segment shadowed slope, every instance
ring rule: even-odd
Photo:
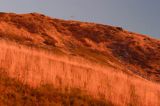
[[[43,85],[35,89],[36,88],[32,88],[27,85],[25,85],[22,83],[18,81],[7,76],[7,74],[1,70],[0,71],[0,105],[3,106],[112,106],[112,104],[103,100],[97,100],[85,94],[85,92],[78,89],[72,89],[70,93],[70,91],[66,89],[65,91],[60,90],[60,88],[58,89],[56,89],[52,86],[54,85]]]

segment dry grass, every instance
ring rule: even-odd
[[[31,86],[36,88],[42,86],[40,85],[49,84],[54,85],[55,88],[59,88],[62,92],[66,89],[72,92],[71,89],[76,88],[86,91],[88,95],[98,99],[103,98],[107,101],[110,101],[113,105],[120,106],[160,106],[160,85],[146,80],[136,76],[135,77],[126,75],[119,70],[113,67],[107,66],[103,66],[96,64],[94,64],[84,59],[76,57],[69,57],[56,54],[56,52],[51,53],[43,50],[39,50],[19,45],[12,43],[1,41],[0,48],[0,68],[6,72],[10,77],[15,78],[22,82],[23,84],[27,84]],[[48,88],[43,87],[47,90]],[[49,92],[45,92],[46,94]],[[3,98],[3,96],[0,97]]]
[[[112,106],[112,104],[103,100],[97,100],[88,95],[87,95],[82,91],[78,89],[73,89],[71,90],[72,92],[66,89],[66,90],[62,92],[60,89],[56,89],[51,85],[44,85],[34,89],[35,88],[32,88],[27,85],[25,85],[18,81],[12,78],[9,78],[5,72],[2,71],[4,70],[0,70],[0,105],[3,106]]]
[[[108,62],[108,57],[112,57],[110,60],[118,66],[120,65],[127,68],[135,74],[137,74],[153,81],[160,81],[160,75],[159,71],[160,67],[160,41],[155,39],[150,38],[144,35],[129,32],[119,27],[115,27],[107,25],[104,25],[93,23],[74,21],[67,21],[59,19],[51,18],[41,14],[36,13],[26,14],[2,13],[0,13],[0,38],[15,41],[22,44],[52,49],[53,48],[58,47],[66,53],[70,53],[74,55],[78,55],[76,48],[80,49],[81,48],[88,50],[86,51],[80,50],[78,51],[82,57],[84,56],[88,58],[92,58],[92,60],[97,60],[103,62]],[[87,56],[90,55],[92,56]]]

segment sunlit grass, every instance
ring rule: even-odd
[[[12,78],[14,78],[26,85],[22,86],[20,83],[15,83],[13,79],[11,81],[9,78],[5,79],[2,74],[1,80],[1,84],[4,86],[0,86],[1,93],[2,93],[0,97],[2,102],[1,103],[11,103],[11,105],[14,103],[29,103],[33,104],[40,103],[58,103],[53,101],[49,102],[51,98],[56,97],[56,101],[60,102],[60,104],[67,103],[71,103],[72,99],[75,99],[75,106],[82,103],[86,104],[85,99],[87,97],[87,102],[89,106],[90,106],[90,103],[94,103],[99,106],[96,101],[99,99],[98,103],[104,103],[104,101],[110,101],[113,105],[120,106],[160,106],[160,85],[146,80],[137,76],[130,76],[121,72],[120,70],[116,70],[116,68],[108,66],[105,67],[97,64],[97,65],[83,59],[74,57],[70,57],[59,55],[55,52],[50,53],[44,50],[36,49],[10,43],[1,42],[0,49],[1,49],[0,54],[0,68]],[[85,91],[85,97],[84,95],[81,91]],[[27,83],[30,87],[26,86]],[[54,94],[59,95],[55,96]]]
[[[0,71],[0,105],[3,106],[44,106],[112,106],[112,104],[103,100],[97,100],[90,96],[85,94],[85,92],[84,92],[79,89],[74,89],[62,91],[61,89],[55,89],[54,86],[50,85],[43,85],[37,88],[32,88],[27,85],[25,85],[18,81],[14,79],[8,77],[6,73],[1,70]]]

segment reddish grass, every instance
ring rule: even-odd
[[[71,89],[72,92],[66,89],[67,90],[63,91],[60,89],[56,89],[52,86],[54,85],[43,85],[37,88],[31,88],[31,87],[20,82],[12,78],[8,77],[6,73],[1,70],[0,71],[0,105],[3,106],[112,106],[112,104],[103,100],[99,100],[95,99],[88,95],[84,92],[78,89]]]
[[[131,76],[124,73],[119,69],[109,66],[104,66],[96,64],[81,58],[75,57],[68,57],[64,55],[60,55],[55,52],[54,54],[46,51],[40,50],[35,49],[9,42],[7,43],[1,41],[0,52],[0,65],[3,70],[8,73],[9,77],[15,78],[24,83],[34,87],[35,89],[41,85],[48,84],[53,84],[55,88],[61,88],[62,92],[66,89],[72,89],[77,88],[86,91],[88,95],[89,95],[95,98],[99,98],[99,99],[103,97],[106,101],[110,101],[114,105],[120,105],[125,106],[129,105],[146,106],[158,106],[160,97],[160,85],[146,80],[137,76]]]
[[[70,93],[75,88],[85,91],[86,95],[92,96],[95,101],[98,99],[102,98],[106,101],[110,101],[113,105],[120,106],[160,106],[160,87],[159,83],[154,83],[160,81],[160,75],[159,71],[160,67],[160,41],[139,34],[128,32],[119,27],[116,27],[91,23],[72,21],[66,21],[57,19],[53,19],[40,14],[25,14],[21,15],[0,13],[0,40],[0,51],[0,66],[1,70],[5,71],[10,78],[14,78],[22,83],[35,89],[40,89],[42,85],[48,84],[55,87],[53,89],[59,88],[61,90],[59,96],[65,89],[69,89]],[[47,95],[45,99],[48,103],[48,92],[42,93],[41,91],[36,94],[43,98],[43,95]],[[16,92],[24,92],[19,85],[17,89],[21,90]],[[42,87],[44,91],[48,89],[47,87]],[[33,96],[33,103],[37,103]],[[13,94],[8,96],[12,98]],[[5,100],[4,96],[0,97]],[[23,89],[31,89],[27,87]],[[2,83],[8,83],[2,81]]]
[[[160,75],[159,71],[160,67],[160,41],[155,39],[150,38],[144,35],[129,32],[120,27],[115,27],[107,25],[75,21],[67,21],[59,19],[51,18],[38,13],[24,14],[19,14],[19,15],[12,13],[9,14],[5,13],[0,13],[0,36],[3,38],[18,42],[25,44],[39,46],[37,47],[50,48],[57,47],[69,54],[78,55],[75,49],[80,47],[81,48],[86,48],[90,51],[98,52],[99,55],[103,53],[105,57],[112,57],[111,61],[114,61],[115,64],[122,65],[127,68],[132,72],[141,76],[149,80],[160,82]],[[85,52],[80,55],[88,57]],[[106,60],[102,60],[106,62]]]

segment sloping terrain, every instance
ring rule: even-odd
[[[110,26],[91,23],[82,22],[74,21],[67,21],[56,19],[52,19],[46,16],[40,14],[34,13],[21,15],[0,13],[0,37],[21,43],[34,46],[51,49],[55,47],[64,52],[68,54],[76,55],[103,62],[105,63],[109,60],[116,64],[124,65],[122,67],[128,68],[131,71],[143,77],[156,81],[160,81],[160,41],[155,39],[150,38],[146,36],[126,31],[119,27],[114,27]]]
[[[68,92],[70,91],[66,89],[66,91],[61,92],[61,90],[60,89],[56,89],[51,85],[43,85],[35,89],[30,87],[26,85],[24,85],[20,82],[8,77],[7,74],[2,72],[2,69],[0,72],[0,86],[1,84],[0,91],[0,95],[1,93],[0,100],[0,105],[3,106],[43,106],[63,106],[61,105],[67,106],[71,106],[69,105],[76,106],[91,106],[89,105],[96,106],[105,106],[109,105],[112,106],[112,104],[103,100],[97,100],[87,95],[82,91],[81,91],[78,89],[72,89],[72,92]]]
[[[160,78],[160,41],[146,36],[126,31],[122,28],[99,24],[75,21],[68,21],[52,18],[36,13],[18,15],[13,13],[0,13],[0,69],[7,73],[8,76],[21,82],[35,88],[47,84],[52,84],[55,88],[66,89],[73,89],[77,88],[87,92],[86,95],[89,95],[97,99],[103,98],[111,104],[116,105],[129,105],[136,106],[134,105],[145,106],[158,106],[160,103],[160,88],[159,84]]]

